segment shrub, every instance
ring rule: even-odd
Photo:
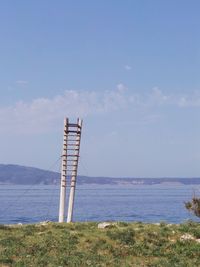
[[[198,217],[200,217],[200,198],[198,198],[194,196],[191,201],[187,202],[185,202],[185,206],[187,210],[191,211],[192,213]]]
[[[135,242],[134,238],[135,236],[135,231],[132,229],[128,228],[123,230],[107,231],[107,237],[108,235],[111,239],[116,240],[117,240],[121,243],[128,245],[134,244]]]

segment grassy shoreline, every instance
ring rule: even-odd
[[[137,266],[150,267],[171,267],[175,266],[186,267],[191,267],[200,266],[200,224],[192,222],[188,222],[183,224],[168,224],[164,223],[156,224],[150,224],[137,222],[133,223],[118,222],[104,229],[98,229],[98,223],[91,222],[87,223],[81,223],[61,224],[52,222],[45,224],[15,225],[0,225],[0,267],[6,267],[15,266],[19,267],[44,266],[54,267],[75,266],[79,267],[90,266],[108,266],[133,267]]]

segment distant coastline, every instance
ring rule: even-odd
[[[60,173],[56,172],[44,170],[37,168],[8,164],[0,164],[0,184],[13,184],[15,185],[20,184],[24,185],[29,184],[44,184],[48,185],[53,184],[60,184]],[[145,178],[129,177],[131,178],[123,177],[119,178],[107,177],[96,177],[82,176],[78,176],[77,181],[79,185],[89,184],[106,185],[148,185],[165,184],[196,185],[200,185],[200,177],[194,178],[193,177],[189,178],[180,178],[182,177],[170,178],[166,177],[160,178]]]

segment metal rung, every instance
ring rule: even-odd
[[[79,157],[79,155],[78,155],[66,155],[69,156],[76,157],[74,156]]]

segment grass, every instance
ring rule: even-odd
[[[200,226],[198,223],[190,222],[178,225],[169,225],[162,223],[159,225],[139,223],[127,223],[119,222],[111,227],[104,229],[98,229],[97,223],[79,223],[67,224],[49,223],[45,225],[39,224],[17,226],[12,226],[0,225],[0,267],[9,267],[13,266],[20,267],[43,266],[56,267],[73,266],[82,267],[86,266],[95,267],[106,266],[135,267],[139,266],[144,267],[191,267],[200,266],[200,244],[195,240],[187,240],[181,241],[180,237],[184,234],[190,234],[196,239],[200,238]]]

